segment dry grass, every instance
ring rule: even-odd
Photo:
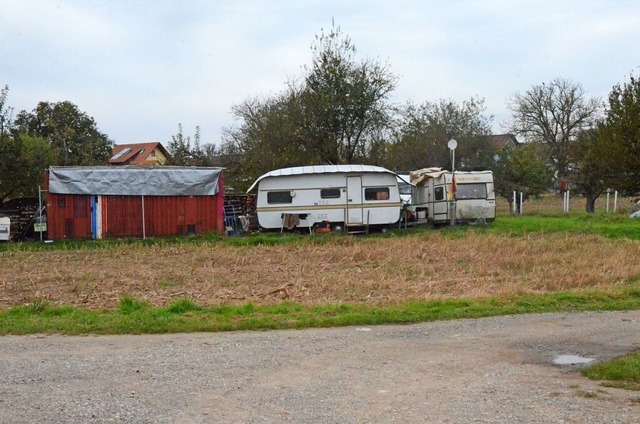
[[[527,214],[545,212],[543,213],[555,212],[559,213],[563,212],[563,196],[549,193],[536,198],[532,198],[523,203],[523,213]],[[617,212],[628,214],[638,209],[636,204],[637,198],[619,196],[617,200]],[[586,201],[583,196],[570,195],[569,211],[586,211]],[[509,204],[506,199],[499,197],[496,200],[497,214],[510,214]],[[607,199],[605,194],[596,199],[595,208],[595,212],[604,214],[607,210]],[[612,192],[609,198],[609,212],[613,214],[614,206],[614,196]]]
[[[21,252],[17,251],[0,253],[0,308],[37,301],[53,305],[72,305],[90,309],[113,308],[125,294],[161,307],[181,297],[188,297],[202,306],[254,303],[265,304],[286,300],[308,305],[316,305],[345,302],[350,303],[387,304],[399,301],[496,296],[591,288],[604,288],[626,283],[640,275],[640,244],[632,241],[608,240],[599,237],[567,234],[533,236],[521,238],[468,234],[458,239],[450,239],[437,232],[427,230],[424,234],[399,238],[359,239],[340,237],[324,245],[311,243],[263,247],[235,247],[219,244],[158,247],[125,246],[110,250]]]

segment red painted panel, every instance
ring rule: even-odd
[[[219,177],[219,193],[213,196],[144,196],[144,221],[143,217],[143,196],[102,196],[102,205],[101,209],[103,237],[140,237],[144,235],[148,237],[215,232],[222,233],[224,229],[224,215],[223,180],[222,173]],[[91,239],[91,195],[66,195],[47,193],[47,212],[48,238],[55,240],[70,238]],[[45,186],[48,190],[48,171],[45,178]]]
[[[47,237],[54,240],[61,239],[76,239],[91,238],[91,196],[75,195],[65,195],[48,193],[46,200],[47,226]]]
[[[224,228],[222,209],[218,207],[220,195],[214,196],[144,196],[144,221],[142,212],[143,208],[142,197],[124,196],[103,196],[103,233],[105,237],[142,237],[144,227],[144,235],[148,237],[213,232],[222,232]]]
[[[142,224],[141,197],[133,196],[102,196],[102,223],[103,237],[142,237]]]

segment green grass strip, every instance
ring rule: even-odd
[[[584,369],[580,372],[586,377],[593,380],[604,380],[603,386],[610,387],[614,387],[632,390],[640,391],[640,352],[636,352],[621,358],[616,359],[605,363],[600,363]]]
[[[123,334],[231,331],[345,326],[350,325],[404,324],[429,321],[517,314],[553,312],[568,312],[640,309],[640,285],[635,284],[607,292],[588,291],[552,293],[517,297],[471,299],[465,300],[445,300],[422,302],[413,301],[384,306],[375,306],[363,304],[345,304],[318,306],[304,306],[288,302],[270,305],[256,305],[249,303],[237,306],[201,307],[186,298],[178,299],[166,307],[156,308],[130,297],[123,297],[118,308],[106,310],[94,311],[71,307],[55,307],[40,303],[19,306],[0,311],[0,334],[18,335],[39,333],[76,335],[81,334]]]

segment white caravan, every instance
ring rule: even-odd
[[[345,230],[349,232],[365,231],[371,227],[386,228],[399,221],[401,209],[401,202],[395,173],[382,167],[366,165],[322,165],[288,168],[275,170],[259,177],[249,189],[250,193],[257,185],[256,210],[259,225],[265,229],[307,229],[311,231]]]
[[[469,223],[482,222],[491,222],[495,220],[495,195],[492,171],[474,171],[470,172],[458,171],[453,174],[440,168],[426,168],[411,172],[411,183],[415,185],[412,205],[415,209],[418,219],[425,219],[434,225],[439,225],[451,222],[451,196],[452,182],[455,174],[455,222],[465,222]]]

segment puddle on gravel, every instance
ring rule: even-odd
[[[592,358],[586,358],[578,356],[572,355],[559,355],[554,358],[553,363],[556,365],[580,365],[589,363],[595,360]]]

